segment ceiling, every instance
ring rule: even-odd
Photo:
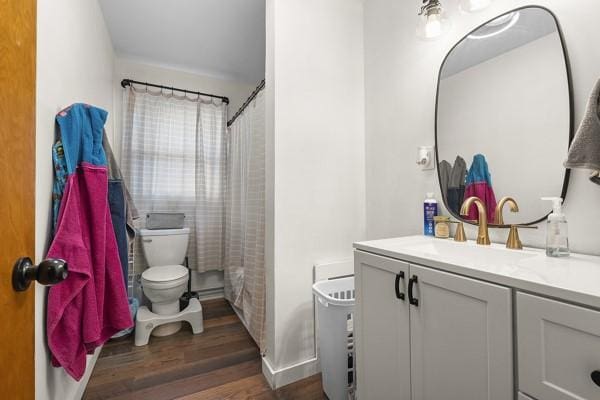
[[[496,57],[507,52],[527,44],[535,40],[550,34],[556,33],[558,29],[554,17],[547,10],[533,6],[518,11],[516,22],[508,29],[498,34],[482,39],[474,39],[469,36],[465,38],[453,49],[444,63],[441,77],[445,78]],[[498,26],[490,27],[484,25],[473,32],[477,35],[488,34],[498,29]]]
[[[115,51],[118,56],[152,64],[183,70],[200,74],[252,84],[264,79],[265,47],[265,0],[99,0]]]

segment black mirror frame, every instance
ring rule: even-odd
[[[441,190],[441,180],[439,168],[438,137],[438,103],[442,70],[449,56],[456,47],[471,34],[495,19],[501,16],[517,11],[525,9],[535,8],[543,10],[549,13],[553,18],[555,22],[560,40],[564,58],[567,78],[569,101],[569,129],[568,146],[570,146],[574,137],[574,108],[573,91],[571,69],[566,45],[560,24],[555,14],[549,9],[545,7],[537,5],[529,5],[516,8],[499,15],[481,24],[465,35],[455,44],[450,49],[444,58],[439,69],[437,82],[435,106],[435,119],[434,124],[435,128],[435,166],[437,171],[438,183]],[[475,221],[467,220],[461,216],[454,213],[449,207],[447,203],[446,194],[442,192],[442,198],[445,208],[452,216],[460,221],[473,225],[477,224]],[[563,181],[561,196],[565,202],[566,200],[571,170],[566,168]],[[540,218],[531,222],[519,223],[519,225],[535,225],[545,220],[551,212]],[[511,225],[489,224],[490,226],[507,228]]]

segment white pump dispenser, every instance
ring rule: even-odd
[[[546,244],[546,255],[552,257],[562,257],[567,256],[570,254],[568,242],[568,226],[567,221],[562,209],[562,198],[558,197],[542,197],[542,201],[553,201],[553,212],[548,215],[547,221]]]

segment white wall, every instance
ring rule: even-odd
[[[268,295],[266,360],[275,373],[285,368],[314,358],[312,271],[314,262],[344,258],[352,256],[352,242],[365,237],[364,149],[363,0],[268,0],[267,6],[267,152],[271,153],[267,159],[267,285]]]
[[[228,108],[229,117],[233,116],[259,83],[251,84],[209,77],[169,68],[137,62],[126,57],[117,57],[115,61],[114,74],[114,136],[112,142],[116,159],[120,160],[123,89],[120,84],[122,79],[130,79],[186,89],[199,91],[228,97],[230,101]],[[215,294],[223,289],[223,271],[210,271],[205,273],[192,273],[192,290],[205,291]]]
[[[38,0],[37,46],[36,185],[36,260],[41,262],[47,250],[51,215],[51,196],[53,177],[51,149],[54,139],[55,114],[64,107],[76,102],[84,102],[98,106],[109,112],[108,133],[112,135],[111,124],[113,105],[113,50],[97,0]],[[61,369],[51,367],[45,339],[45,313],[46,289],[36,284],[36,341],[35,345],[36,399],[62,400],[79,399],[92,369],[92,363],[88,362],[87,374],[80,382],[76,382]]]
[[[421,172],[415,164],[416,146],[424,144],[433,144],[436,81],[440,64],[448,50],[467,33],[482,23],[513,8],[530,4],[519,0],[495,0],[488,9],[472,14],[462,14],[457,11],[457,0],[444,1],[454,25],[451,32],[438,40],[429,42],[419,40],[415,35],[417,19],[413,3],[394,0],[370,0],[365,3],[365,64],[366,110],[367,235],[370,239],[422,233],[422,203],[425,192],[435,190],[439,194],[436,171]],[[572,69],[576,123],[581,119],[589,92],[600,75],[600,49],[589,39],[598,36],[600,29],[594,18],[600,11],[600,3],[595,0],[579,0],[575,8],[572,3],[559,0],[541,0],[536,3],[548,7],[556,14],[563,31]],[[600,255],[600,236],[594,233],[592,221],[600,219],[600,208],[592,206],[600,202],[600,190],[587,180],[587,172],[573,171],[566,204],[572,250]],[[545,226],[537,230],[521,230],[521,238],[526,245],[543,246],[545,241]],[[507,234],[505,230],[492,230],[492,240],[505,241]],[[467,232],[470,237],[474,237],[474,229]],[[566,156],[555,161],[561,164]]]

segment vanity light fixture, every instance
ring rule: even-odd
[[[439,36],[448,28],[449,22],[444,15],[444,10],[441,4],[440,0],[423,0],[423,3],[418,14],[422,18],[417,29],[417,33],[421,38],[429,40],[437,38]]]
[[[489,22],[483,27],[480,28],[481,33],[475,33],[468,35],[468,39],[483,39],[491,37],[502,33],[506,31],[512,27],[518,22],[520,15],[519,11],[515,11],[499,17]]]
[[[477,12],[482,10],[486,8],[491,4],[492,0],[461,0],[460,5],[460,9],[465,12]]]

